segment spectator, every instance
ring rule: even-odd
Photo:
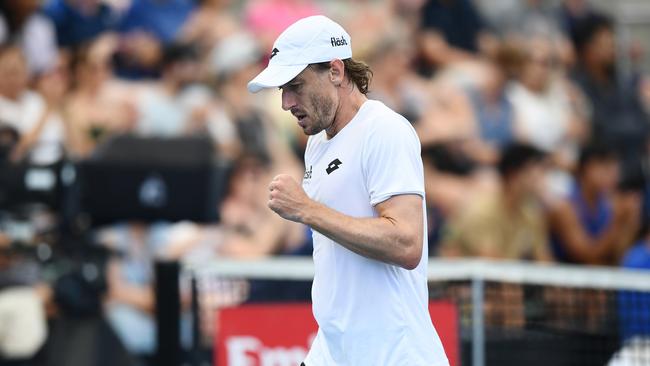
[[[41,3],[37,0],[5,0],[0,2],[0,44],[9,42],[19,44],[26,58],[27,64],[31,73],[35,74],[46,71],[53,67],[57,59],[56,35],[54,26],[48,18],[37,12]]]
[[[479,50],[489,48],[490,45],[494,45],[494,39],[488,35],[486,26],[480,14],[470,0],[428,0],[422,9],[421,33],[419,38],[420,50],[423,63],[421,72],[425,75],[431,75],[433,69],[443,67],[455,62],[472,58]]]
[[[543,36],[555,38],[561,30],[559,28],[555,13],[553,8],[549,2],[541,0],[478,0],[477,5],[493,27],[503,36],[509,36],[516,35],[524,37],[533,36]]]
[[[260,156],[269,156],[271,152],[268,145],[269,131],[268,122],[253,96],[246,89],[246,83],[259,71],[259,61],[262,57],[258,42],[248,33],[236,33],[222,40],[212,49],[209,60],[210,73],[216,93],[220,98],[225,120],[210,124],[209,131],[215,139],[229,146],[233,157],[245,152]]]
[[[635,337],[644,338],[647,340],[650,336],[650,295],[646,294],[630,292],[622,292],[619,296],[619,307],[621,323],[621,331],[623,340],[628,341]],[[621,264],[622,268],[638,270],[650,270],[650,230],[650,226],[646,224],[643,236],[637,243],[626,251],[623,257]]]
[[[616,53],[616,45],[613,25],[610,19],[601,15],[592,15],[577,24],[574,39],[578,54],[578,63],[575,73],[575,79],[587,97],[593,110],[591,127],[594,138],[611,144],[619,151],[622,164],[622,180],[627,186],[643,187],[643,158],[646,154],[650,127],[648,115],[643,108],[640,98],[639,78],[635,76],[617,74]]]
[[[599,17],[598,13],[594,10],[589,1],[585,0],[562,0],[558,10],[558,14],[560,25],[569,38],[575,41],[576,32],[580,24],[593,17]]]
[[[288,148],[289,144],[284,131],[265,107],[265,94],[255,95],[248,92],[246,87],[248,82],[259,72],[259,62],[261,55],[258,42],[245,33],[239,33],[231,36],[224,40],[213,50],[211,59],[214,84],[227,118],[235,128],[235,135],[238,141],[240,154],[259,156],[265,156],[273,161],[274,166],[284,166],[289,170],[294,172],[302,170],[298,165],[295,157]],[[211,127],[210,131],[216,138],[227,131]],[[295,120],[290,123],[295,126]]]
[[[205,106],[209,101],[211,96],[206,88],[197,87],[193,85],[200,77],[200,65],[197,51],[193,46],[182,44],[172,44],[165,49],[161,65],[162,75],[160,81],[145,88],[138,103],[138,121],[135,129],[137,133],[147,136],[178,136],[195,131],[205,122],[206,114]]]
[[[594,143],[584,148],[581,153],[575,179],[575,184],[567,197],[553,205],[549,213],[549,220],[553,236],[553,248],[556,260],[563,262],[586,264],[615,264],[620,253],[631,244],[638,225],[640,208],[638,196],[632,193],[619,193],[615,192],[619,177],[619,161],[614,149],[602,143]]]
[[[495,192],[485,194],[471,201],[454,216],[450,217],[443,231],[443,238],[440,251],[442,256],[454,257],[463,256],[523,260],[549,261],[551,257],[547,244],[547,233],[541,207],[540,178],[544,173],[544,154],[532,146],[519,144],[510,144],[505,147],[501,155],[498,165],[502,186]],[[523,287],[515,284],[496,284],[487,288],[484,310],[486,325],[504,328],[521,328],[525,323]]]
[[[302,245],[306,240],[304,227],[281,219],[268,210],[265,198],[267,194],[265,188],[272,176],[271,166],[268,157],[245,154],[235,163],[235,169],[230,180],[228,197],[224,200],[221,209],[222,222],[226,233],[226,238],[220,249],[221,254],[229,257],[242,258],[256,258],[295,250]]]
[[[468,89],[468,95],[473,111],[478,138],[473,139],[469,146],[470,154],[476,161],[492,165],[498,161],[500,149],[515,140],[515,110],[511,102],[506,96],[506,76],[501,68],[495,62],[487,61],[483,64],[485,71],[476,88]]]
[[[60,47],[69,48],[73,48],[89,42],[100,36],[105,32],[114,31],[118,23],[120,15],[116,9],[102,0],[48,0],[43,7],[43,12],[51,19],[55,26],[57,42]]]
[[[105,308],[107,319],[128,351],[145,361],[151,358],[156,350],[156,326],[153,313],[155,306],[155,299],[153,287],[154,276],[153,267],[155,258],[167,258],[167,252],[178,236],[178,232],[173,225],[165,223],[156,223],[149,225],[138,223],[129,223],[104,228],[96,233],[98,242],[115,252],[122,254],[120,258],[113,259],[109,264],[107,272],[108,293],[105,299]],[[189,344],[187,322],[182,325],[181,339],[184,345]]]
[[[489,167],[498,158],[497,150],[481,138],[482,132],[478,123],[475,109],[470,96],[472,92],[481,93],[489,84],[489,66],[482,62],[469,62],[448,68],[435,77],[426,96],[428,103],[420,119],[414,125],[424,148],[425,162],[425,183],[429,208],[436,212],[436,221],[429,228],[433,230],[432,234],[436,237],[437,227],[444,226],[445,219],[454,215],[465,206],[465,202],[473,200],[476,194],[480,195],[494,186],[494,175],[487,169],[480,169],[484,163]],[[470,82],[463,81],[470,78]],[[437,239],[430,242],[436,243]]]
[[[72,55],[71,66],[73,81],[65,107],[65,116],[70,126],[71,136],[69,147],[74,156],[83,157],[92,153],[97,145],[106,138],[112,135],[122,133],[132,129],[136,119],[133,87],[127,85],[116,80],[113,75],[110,58],[117,45],[117,38],[107,34],[80,48]]]
[[[569,81],[563,79],[561,72],[558,68],[560,64],[549,40],[544,38],[527,39],[525,44],[520,45],[524,51],[522,55],[516,79],[508,90],[508,96],[514,105],[517,121],[516,129],[519,138],[553,155],[554,161],[564,168],[571,168],[576,148],[586,135],[586,116],[572,102],[580,99],[577,89],[573,89]]]
[[[498,170],[501,177],[501,189],[493,195],[487,195],[472,202],[455,217],[450,218],[442,245],[441,253],[445,256],[473,256],[504,259],[548,261],[551,257],[547,243],[547,233],[540,203],[541,197],[540,180],[544,173],[544,154],[530,145],[513,144],[505,147],[498,165]]]
[[[398,4],[393,0],[382,1],[366,0],[347,1],[336,0],[320,3],[324,8],[322,14],[326,14],[343,26],[354,39],[352,46],[354,54],[360,59],[367,60],[369,54],[382,43],[385,38],[399,38],[404,39],[404,46],[411,47],[415,46],[409,41],[414,36],[419,17],[415,18],[412,23],[407,23],[397,11]],[[363,14],[363,22],[359,22],[359,14]],[[376,71],[373,76],[380,75]],[[424,0],[416,0],[421,2]]]
[[[424,147],[422,153],[425,182],[426,201],[428,212],[427,217],[429,221],[427,226],[429,241],[429,252],[431,256],[439,254],[438,246],[441,240],[442,229],[446,227],[448,218],[456,217],[461,210],[476,199],[492,193],[495,189],[495,180],[492,173],[486,169],[478,169],[477,165],[466,157],[463,153],[456,150],[451,146],[443,144]]]
[[[517,39],[524,42],[531,38],[544,38],[549,40],[556,56],[562,63],[572,64],[575,57],[571,42],[561,26],[557,8],[553,2],[541,0],[478,0],[478,5],[489,20],[492,28],[505,39]]]
[[[423,80],[411,70],[411,64],[414,57],[414,50],[404,35],[396,30],[378,36],[381,40],[368,55],[368,61],[373,71],[373,77],[369,96],[373,99],[380,100],[404,116],[413,124],[421,118],[427,99],[428,90]]]
[[[641,292],[629,291],[621,291],[618,295],[618,311],[622,344],[622,348],[614,354],[607,366],[621,366],[632,365],[638,360],[640,355],[648,355],[650,351],[650,294]],[[622,268],[643,271],[650,271],[650,230],[650,226],[646,223],[642,236],[638,242],[626,252],[621,263]]]
[[[231,0],[200,0],[198,8],[194,11],[183,27],[179,36],[180,41],[187,43],[192,43],[197,45],[202,55],[206,54],[216,46],[221,41],[227,37],[237,32],[239,28],[238,20],[234,17],[230,6],[232,2]]]
[[[120,23],[120,32],[144,32],[148,33],[163,44],[168,44],[176,40],[182,27],[195,9],[195,5],[193,1],[189,0],[136,0],[131,2],[131,6]]]
[[[565,78],[561,68],[562,65],[549,39],[539,38],[526,39],[525,44],[518,45],[522,51],[519,67],[515,68],[516,78],[509,87],[507,94],[514,107],[515,113],[515,133],[518,140],[525,141],[550,154],[552,167],[545,178],[550,193],[557,195],[564,195],[570,190],[571,178],[568,172],[574,167],[579,145],[587,138],[588,131],[586,103],[578,88]]]
[[[42,97],[45,104],[43,116],[36,125],[24,134],[14,152],[13,158],[19,160],[29,155],[31,161],[40,164],[48,164],[58,161],[69,152],[68,148],[70,141],[71,131],[63,112],[64,102],[70,84],[68,59],[62,52],[56,65],[47,71],[38,75],[34,80],[35,91]]]
[[[12,159],[18,160],[29,154],[30,161],[46,164],[59,160],[63,155],[63,148],[66,138],[65,128],[61,119],[56,113],[57,105],[62,96],[65,80],[55,75],[55,80],[47,80],[47,76],[42,76],[40,85],[48,92],[48,99],[44,99],[41,95],[28,89],[28,84],[30,76],[22,50],[15,44],[0,45],[0,118],[18,131],[20,135],[20,141],[12,153]]]
[[[121,77],[135,79],[159,76],[158,64],[163,56],[163,50],[179,38],[183,27],[195,9],[195,2],[191,0],[136,0],[131,2],[131,6],[121,20],[118,30],[121,35],[119,51],[116,58],[117,62],[116,72]]]
[[[474,119],[474,112],[465,90],[476,88],[484,70],[479,62],[471,62],[451,67],[440,73],[433,79],[426,97],[428,101],[427,106],[421,117],[414,125],[423,146],[451,142],[455,144],[478,138],[478,133]],[[466,82],[466,78],[472,82]]]

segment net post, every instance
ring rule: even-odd
[[[190,271],[191,297],[191,309],[192,331],[192,350],[191,355],[192,359],[191,362],[193,366],[199,365],[200,352],[201,348],[200,314],[200,310],[198,294],[198,287],[196,275],[193,271]]]
[[[484,307],[484,295],[485,283],[483,279],[474,276],[471,281],[472,321],[472,366],[485,366],[485,338],[484,315],[483,309]]]
[[[157,261],[155,264],[155,305],[156,321],[158,329],[157,334],[156,366],[178,366],[181,360],[180,337],[180,298],[179,277],[180,263],[175,261]]]

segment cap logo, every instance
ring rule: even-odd
[[[279,51],[277,48],[274,48],[271,53],[270,58],[271,59],[277,55]]]
[[[339,37],[341,38],[333,37],[331,37],[331,43],[332,47],[334,47],[348,45],[348,44],[344,36]]]

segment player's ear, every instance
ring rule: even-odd
[[[340,86],[343,82],[345,67],[343,61],[339,59],[335,59],[330,62],[330,79],[332,83],[336,86]]]

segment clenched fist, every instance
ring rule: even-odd
[[[286,174],[280,174],[273,178],[269,186],[270,194],[268,204],[269,208],[285,219],[297,222],[301,222],[307,209],[313,202],[306,194],[300,185],[290,176]]]

